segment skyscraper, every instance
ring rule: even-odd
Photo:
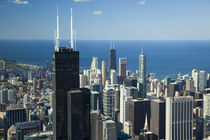
[[[71,89],[75,89],[79,88],[79,52],[74,50],[73,51],[73,47],[70,48],[66,47],[59,47],[59,18],[57,14],[57,33],[55,49],[52,56],[52,63],[53,83],[53,92],[54,90],[53,97],[53,127],[54,139],[68,139],[68,111],[67,104],[68,106],[67,99],[67,92],[71,90]],[[71,26],[72,24],[72,20],[71,21]],[[72,14],[71,17],[72,18]]]
[[[68,90],[67,101],[67,122],[65,122],[67,125],[67,131],[68,131],[67,135],[68,135],[67,139],[72,140],[90,140],[90,93],[89,89],[83,88],[79,89],[73,89],[69,91]],[[63,128],[61,131],[65,131]]]
[[[126,68],[127,62],[127,58],[119,58],[119,76],[124,80],[126,77]]]
[[[94,57],[92,58],[91,69],[98,69],[98,57]]]
[[[68,121],[67,114],[67,91],[68,91],[74,88],[79,88],[79,52],[67,47],[60,47],[62,48],[58,48],[58,51],[54,51],[53,54],[53,60],[52,65],[53,69],[53,83],[54,93],[55,91],[53,98],[53,112],[54,124],[53,122],[54,139],[67,139],[67,131],[68,126],[66,122]]]
[[[197,70],[195,69],[193,69],[192,72],[192,77],[194,81],[194,86],[196,91],[198,91],[199,85],[199,74]]]
[[[109,56],[109,74],[111,71],[111,69],[113,69],[117,71],[116,66],[116,51],[114,47],[112,46],[111,45]]]
[[[165,132],[165,139],[170,140],[192,140],[193,138],[193,98],[189,96],[181,97],[170,97],[166,98],[166,120],[165,125],[166,123]]]
[[[112,120],[104,120],[103,123],[103,140],[117,140],[116,125],[114,121]]]
[[[205,87],[210,88],[210,74],[208,74],[207,77],[207,86]]]
[[[150,130],[156,135],[158,139],[165,139],[165,101],[160,99],[156,99],[151,101],[151,119]]]
[[[208,138],[209,135],[210,137],[210,88],[204,90],[203,99],[203,138]]]
[[[133,134],[138,135],[139,135],[139,134],[144,128],[145,120],[147,114],[147,121],[148,121],[147,123],[150,127],[150,121],[149,123],[150,117],[150,100],[145,98],[144,99],[140,98],[136,99],[134,99],[130,101],[129,108],[129,121],[131,122],[132,126],[132,130]]]
[[[91,111],[90,115],[91,113],[90,119],[91,119],[90,123],[91,121],[91,140],[102,140],[102,117],[100,113],[100,111],[96,110],[98,111],[93,110],[95,111]]]
[[[103,87],[105,87],[106,79],[106,64],[104,60],[102,62],[102,83]]]
[[[103,91],[103,112],[105,115],[111,117],[114,121],[115,115],[115,90],[114,88],[106,87]]]
[[[199,76],[199,91],[203,92],[203,91],[205,88],[205,71],[201,70],[203,71],[200,71]]]
[[[143,52],[143,50],[139,56],[139,77],[138,81],[139,80],[138,82],[139,86],[138,86],[140,93],[140,97],[141,97],[145,98],[146,96],[146,57]]]

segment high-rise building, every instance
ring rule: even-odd
[[[102,64],[102,83],[103,87],[105,87],[106,79],[106,63],[103,59]]]
[[[210,88],[204,90],[203,99],[203,138],[208,138],[209,135],[210,137]]]
[[[6,89],[4,89],[0,91],[0,103],[3,104],[8,104],[8,90]]]
[[[89,89],[83,88],[79,89],[73,89],[69,91],[68,90],[67,101],[67,122],[65,122],[67,125],[67,139],[74,140],[90,140],[90,93]],[[64,131],[63,129],[62,131]]]
[[[200,71],[199,76],[199,91],[203,92],[203,91],[205,88],[205,71],[201,70],[203,71]]]
[[[113,70],[117,70],[116,67],[116,51],[114,47],[113,46],[110,48],[109,57],[109,74],[113,68]]]
[[[54,139],[67,139],[68,137],[68,117],[67,111],[68,113],[67,102],[67,91],[71,90],[72,89],[79,88],[79,52],[67,47],[60,47],[62,48],[58,48],[58,50],[53,52],[53,60],[52,64],[53,76],[53,85],[54,89],[53,104],[53,117],[54,121],[53,126],[54,135]]]
[[[91,91],[91,99],[90,97],[91,105],[91,110],[101,110],[101,103],[102,105],[101,100],[101,94],[99,92],[95,91]]]
[[[126,78],[126,69],[127,71],[126,67],[127,63],[127,58],[119,58],[119,76],[124,79]]]
[[[148,126],[150,126],[150,100],[145,98],[137,98],[139,99],[134,99],[130,101],[129,108],[129,121],[131,122],[132,126],[132,130],[133,134],[138,135],[139,135],[139,133],[144,129],[145,119],[147,114],[147,119],[148,123],[147,121]]]
[[[103,111],[104,115],[108,116],[112,118],[114,121],[115,115],[115,90],[114,88],[106,87],[105,89],[104,87],[103,94]]]
[[[175,92],[178,91],[179,91],[179,87],[178,83],[174,82],[175,83],[170,83],[169,86],[169,92],[168,97],[172,97],[175,96]]]
[[[209,88],[210,88],[210,74],[208,74],[207,77],[207,83],[206,87]]]
[[[199,85],[199,75],[198,70],[194,69],[192,71],[192,77],[194,81],[194,86],[196,91],[198,91]]]
[[[16,123],[9,128],[8,131],[8,140],[22,140],[24,139],[24,135],[35,132],[41,131],[41,126],[40,121],[32,121],[30,122],[22,122]]]
[[[87,76],[85,75],[80,74],[79,76],[80,78],[80,88],[84,88],[87,84]]]
[[[147,86],[146,79],[146,57],[142,51],[141,54],[139,56],[139,74],[138,85],[139,83],[138,87],[140,92],[140,97],[141,97],[145,98],[146,96],[146,91],[147,93],[146,88],[146,84]]]
[[[170,97],[166,98],[166,120],[165,125],[166,123],[165,132],[165,139],[170,140],[192,140],[193,138],[193,97],[187,96],[181,97]]]
[[[118,81],[117,74],[116,70],[112,69],[111,70],[110,77],[111,81],[111,85],[118,84]]]
[[[27,109],[24,108],[23,105],[11,105],[7,107],[4,118],[4,139],[7,139],[7,132],[10,127],[16,123],[20,122],[24,122],[28,121],[28,113]]]
[[[131,93],[130,94],[129,89],[126,88],[128,87],[121,87],[120,92],[120,122],[124,124],[124,122],[129,120],[129,103],[132,98]]]
[[[91,140],[102,140],[102,117],[100,113],[100,111],[94,111],[96,110],[92,111],[91,110],[90,115],[91,131]]]
[[[91,69],[98,69],[98,57],[94,57],[92,58]]]
[[[103,123],[103,140],[117,140],[116,125],[114,121],[112,120],[104,120]]]
[[[195,90],[194,89],[194,80],[192,78],[188,78],[187,80],[186,78],[186,90],[191,91]]]
[[[165,139],[165,101],[160,99],[156,99],[151,101],[151,120],[150,129],[154,134],[155,135],[156,135],[158,139]]]

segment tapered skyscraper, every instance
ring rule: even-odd
[[[139,86],[138,86],[140,93],[140,97],[141,97],[145,98],[146,96],[146,57],[143,52],[143,50],[139,56],[139,77],[138,82]]]
[[[106,76],[106,64],[104,60],[102,62],[102,84],[105,88]]]
[[[110,49],[109,60],[109,73],[111,72],[111,68],[112,69],[116,70],[116,51],[113,45],[113,43]]]

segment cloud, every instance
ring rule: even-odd
[[[29,5],[30,3],[28,1],[24,0],[13,0],[12,2],[16,4]]]
[[[146,0],[142,0],[144,1],[139,1],[138,4],[141,5],[145,5],[146,4]]]
[[[91,0],[74,0],[74,2],[89,2]]]
[[[103,14],[103,11],[93,11],[94,16],[95,15],[99,15]]]

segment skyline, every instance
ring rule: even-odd
[[[2,19],[0,25],[0,39],[32,39],[53,40],[54,35],[53,33],[56,28],[56,5],[59,4],[60,30],[60,39],[63,40],[70,39],[70,8],[73,8],[74,19],[74,26],[77,31],[77,39],[80,40],[209,40],[210,38],[210,18],[208,18],[208,14],[210,11],[210,0],[204,0],[200,1],[192,0],[187,0],[183,1],[179,0],[169,2],[165,0],[161,1],[141,1],[135,0],[129,1],[127,0],[111,2],[111,0],[104,1],[94,0],[63,0],[59,2],[55,1],[49,3],[49,0],[42,1],[40,0],[4,0],[0,2],[0,19]]]

